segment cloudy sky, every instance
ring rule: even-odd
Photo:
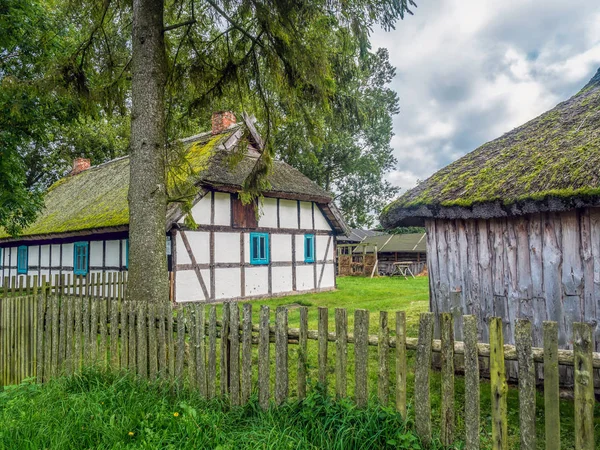
[[[375,31],[372,37],[373,48],[385,47],[389,49],[391,62],[398,70],[392,85],[400,97],[401,112],[394,120],[394,137],[392,143],[398,162],[397,168],[388,177],[404,191],[459,157],[549,109],[578,91],[594,74],[600,66],[600,0],[416,0],[418,8],[391,32]]]

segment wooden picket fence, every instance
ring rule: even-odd
[[[108,297],[118,296],[123,297],[125,291],[127,286],[128,272],[96,272],[83,276],[76,276],[70,273],[64,274],[56,274],[51,277],[34,275],[15,275],[0,279],[0,295],[4,297],[13,296],[21,296],[36,295],[37,291],[42,291],[52,294],[66,294]]]
[[[547,449],[560,448],[559,390],[559,365],[575,366],[575,448],[594,449],[594,401],[593,368],[600,368],[600,354],[592,352],[593,343],[591,325],[574,323],[574,351],[559,350],[557,324],[549,321],[544,324],[544,348],[532,348],[531,322],[519,319],[516,324],[516,346],[504,345],[501,318],[490,318],[490,343],[478,343],[477,319],[473,316],[463,316],[465,342],[453,341],[453,315],[444,313],[440,318],[441,340],[434,339],[434,314],[425,312],[420,315],[418,337],[407,337],[405,312],[395,312],[395,333],[391,333],[386,310],[379,313],[378,335],[369,335],[370,312],[366,310],[354,310],[354,333],[348,331],[347,309],[335,309],[335,331],[328,331],[329,309],[318,308],[318,330],[308,330],[308,307],[299,307],[299,328],[288,327],[288,308],[277,307],[273,324],[269,307],[261,306],[258,324],[252,322],[252,303],[243,304],[241,318],[239,303],[223,304],[221,320],[217,320],[217,307],[197,303],[180,305],[133,303],[117,295],[110,297],[40,293],[30,296],[0,298],[0,378],[4,384],[14,384],[35,376],[40,383],[63,374],[70,374],[92,365],[128,370],[142,377],[170,380],[176,386],[195,388],[204,397],[226,396],[235,406],[245,404],[253,391],[257,391],[260,405],[264,408],[282,403],[292,396],[303,400],[308,390],[308,340],[316,340],[318,380],[323,385],[328,382],[328,367],[335,365],[335,393],[338,398],[347,397],[349,383],[354,382],[354,402],[362,408],[369,402],[368,379],[374,364],[369,365],[368,346],[377,347],[377,401],[387,406],[391,385],[395,385],[395,407],[404,418],[407,413],[407,351],[415,351],[414,378],[414,420],[417,432],[426,446],[432,441],[430,374],[433,353],[441,354],[442,395],[440,436],[443,444],[450,446],[455,440],[455,355],[462,355],[465,387],[465,443],[467,449],[478,449],[480,444],[480,357],[489,358],[492,411],[492,437],[494,449],[506,449],[508,444],[506,361],[517,361],[519,369],[519,392],[520,440],[522,449],[536,449],[535,362],[544,364],[545,444]],[[298,347],[298,365],[292,368],[289,362],[290,344]],[[328,343],[335,345],[335,363],[328,362]],[[295,370],[296,391],[290,391],[290,370]],[[354,371],[348,365],[349,345],[353,345]],[[394,383],[390,383],[390,363],[393,359],[396,366]],[[271,392],[270,365],[275,360],[274,388]],[[256,385],[251,381],[257,372]]]

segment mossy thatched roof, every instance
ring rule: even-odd
[[[381,222],[385,227],[418,224],[425,218],[489,218],[524,214],[541,211],[556,211],[600,204],[600,69],[584,88],[571,98],[545,113],[495,140],[487,143],[442,169],[386,207],[381,216]]]
[[[127,227],[129,218],[127,195],[129,186],[129,157],[123,157],[88,169],[78,174],[63,178],[50,187],[46,195],[44,208],[34,223],[22,232],[22,237],[31,238],[63,233],[108,231],[115,227]],[[241,191],[245,179],[250,173],[259,154],[256,150],[249,151],[236,165],[229,151],[238,144],[248,145],[248,141],[242,138],[244,125],[237,125],[218,135],[207,133],[183,140],[185,161],[169,171],[168,184],[169,192],[185,184],[231,191]],[[332,200],[329,194],[294,168],[283,162],[274,161],[272,173],[268,177],[271,187],[264,194],[315,201],[319,203],[328,203]],[[0,240],[11,239],[4,230],[0,228]]]

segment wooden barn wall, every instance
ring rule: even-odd
[[[516,318],[530,318],[534,327],[534,346],[542,346],[542,323],[546,320],[558,321],[559,325],[559,346],[572,349],[572,323],[578,321],[591,322],[595,327],[595,351],[600,350],[600,328],[597,318],[600,313],[600,208],[587,208],[559,213],[541,213],[523,217],[486,220],[431,220],[426,222],[427,234],[427,256],[430,279],[430,306],[433,313],[452,312],[457,320],[455,324],[456,339],[462,339],[461,314],[475,314],[479,319],[480,340],[487,342],[489,338],[488,317],[499,316],[504,319],[504,330],[506,342],[514,345],[514,324]]]

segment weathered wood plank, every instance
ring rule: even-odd
[[[441,344],[442,348],[441,357],[442,406],[441,415],[441,440],[443,445],[447,447],[453,446],[454,438],[455,409],[454,404],[454,318],[452,314],[446,313],[441,314]]]
[[[547,321],[543,323],[544,361],[544,405],[545,427],[545,448],[548,450],[556,450],[560,449],[560,424],[559,401],[559,380],[558,357],[558,326],[556,322],[549,322]]]
[[[355,309],[354,333],[355,371],[355,399],[356,403],[359,408],[366,406],[368,401],[368,341],[369,319],[369,311],[362,309]]]
[[[174,381],[175,379],[175,347],[174,326],[173,322],[174,316],[174,309],[170,304],[167,310],[167,317],[166,315],[167,323],[166,321],[167,355],[168,373],[171,380]]]
[[[298,396],[299,400],[303,400],[306,396],[307,367],[308,363],[307,359],[308,323],[308,308],[304,306],[299,307],[300,319],[299,327],[298,364],[297,382],[298,390]]]
[[[536,448],[535,405],[535,370],[532,353],[532,330],[531,321],[524,319],[519,319],[516,321],[515,334],[515,342],[518,356],[519,384],[519,403],[520,433],[521,449],[526,450],[533,450]]]
[[[243,306],[242,343],[242,354],[241,377],[241,404],[245,405],[248,401],[250,397],[252,388],[252,304],[246,302]]]
[[[325,390],[327,389],[327,382],[328,344],[327,340],[328,332],[328,308],[319,306],[318,311],[318,380]]]
[[[185,305],[186,313],[186,328],[187,342],[185,347],[186,351],[184,355],[185,361],[183,366],[187,366],[187,378],[189,383],[189,387],[198,390],[197,376],[196,355],[197,346],[196,331],[196,312],[194,303],[188,303]]]
[[[46,297],[45,292],[43,291],[37,295],[37,307],[36,342],[36,374],[37,382],[41,384],[43,381],[44,359],[44,318],[45,301]],[[2,364],[2,369],[0,369],[0,384],[1,386],[4,380],[3,373],[5,362],[4,358],[5,354],[5,348],[4,348],[6,324],[5,319],[6,311],[4,310],[5,304],[5,299],[0,298],[0,311],[1,309],[0,322],[1,326],[0,333],[1,338],[0,349],[3,353],[0,357],[0,361]]]
[[[185,344],[185,309],[183,305],[179,305],[177,312],[177,343],[175,367],[175,381],[180,388],[183,387],[184,379],[184,366]]]
[[[592,450],[595,448],[594,430],[594,419],[593,415],[595,402],[594,391],[592,361],[592,351],[593,347],[592,332],[590,325],[585,323],[575,322],[573,325],[573,337],[575,360],[575,378],[574,395],[575,417],[575,446],[576,450]]]
[[[507,422],[507,393],[508,389],[506,381],[504,354],[503,327],[502,319],[497,317],[491,317],[490,322],[490,380],[492,403],[492,448],[498,450],[508,450]]]
[[[380,311],[379,330],[378,357],[378,399],[381,405],[387,406],[388,402],[389,388],[389,336],[388,315],[387,311]]]
[[[205,306],[201,304],[195,303],[195,314],[196,322],[195,326],[196,342],[196,370],[197,384],[199,391],[201,397],[206,398],[207,396],[206,360],[206,346],[205,342],[206,330],[206,323]]]
[[[286,307],[279,306],[276,311],[275,344],[275,358],[276,362],[275,367],[275,391],[274,396],[275,404],[279,405],[286,401],[288,396],[289,383],[288,370],[288,312]]]
[[[335,368],[336,380],[336,396],[338,399],[346,397],[347,393],[347,343],[348,335],[347,310],[344,308],[335,308],[335,315],[336,337],[336,364]]]
[[[406,382],[407,378],[406,340],[406,315],[404,311],[397,311],[396,314],[396,370],[396,409],[401,415],[403,419],[406,419],[407,390],[407,386]]]
[[[259,405],[265,410],[269,408],[270,386],[270,377],[269,354],[270,352],[269,337],[270,310],[268,306],[262,305],[260,311],[259,334],[258,361],[258,379]]]
[[[128,363],[129,370],[133,373],[136,373],[137,362],[136,327],[136,303],[130,300],[128,303]]]
[[[141,301],[137,301],[137,316],[137,371],[138,375],[144,378],[148,378],[148,346],[147,333],[148,329],[147,314],[147,302]]]
[[[223,315],[221,330],[221,343],[220,366],[220,377],[221,395],[225,396],[229,394],[229,379],[230,375],[229,359],[230,348],[228,336],[229,336],[230,308],[230,303],[223,303],[222,314]]]
[[[74,299],[70,294],[68,297],[63,297],[63,299],[66,303],[65,323],[66,331],[65,354],[66,352],[65,369],[65,373],[68,375],[72,374],[74,370],[74,332],[73,328],[74,322],[73,323],[74,315],[74,307],[73,303]]]
[[[240,317],[239,306],[237,302],[235,302],[230,305],[230,331],[229,335],[230,343],[230,398],[232,406],[238,406],[241,404],[240,387]]]
[[[419,333],[416,357],[415,370],[415,422],[417,434],[421,439],[425,446],[429,446],[432,440],[431,429],[430,377],[432,351],[433,329],[434,318],[432,313],[421,313],[419,323]]]
[[[148,373],[150,380],[156,380],[158,373],[158,340],[156,324],[157,309],[160,305],[155,302],[150,302],[147,306],[147,322],[148,362]]]
[[[116,293],[114,287],[114,282],[115,278],[112,273],[109,273],[108,282],[110,290],[109,302],[110,316],[110,365],[116,370],[119,366],[119,313],[120,305],[119,298]]]
[[[216,305],[211,305],[209,312],[208,337],[209,345],[207,363],[207,394],[208,398],[214,398],[216,395],[216,377],[217,373],[216,366],[217,355],[216,351],[217,345],[217,318]]]
[[[167,342],[166,316],[172,314],[170,303],[165,302],[157,304],[156,306],[158,325],[157,341],[158,351],[158,364],[159,376],[166,379],[168,376],[167,349],[166,340]]]
[[[59,303],[60,299],[57,294],[51,298],[52,310],[52,376],[55,377],[59,375],[59,366],[60,362],[59,355],[59,309],[60,305]]]
[[[479,371],[479,362],[477,344],[478,337],[477,326],[477,319],[474,315],[463,316],[464,332],[464,343],[465,351],[464,355],[465,381],[465,392],[469,394],[465,396],[465,448],[472,450],[478,450],[480,442],[480,394]]]

